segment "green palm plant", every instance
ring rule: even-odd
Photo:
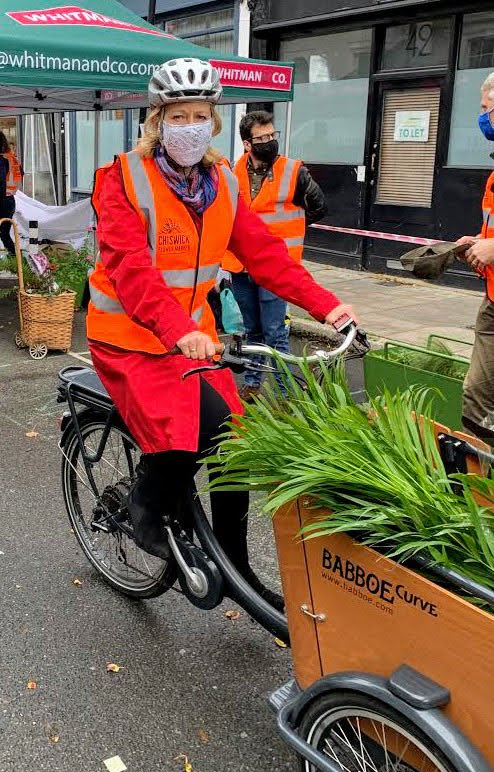
[[[494,513],[476,502],[474,494],[479,493],[494,505],[494,480],[474,475],[456,475],[454,481],[448,478],[435,441],[431,416],[432,398],[426,390],[414,389],[401,393],[385,392],[381,397],[364,406],[355,404],[349,391],[343,367],[341,363],[332,369],[324,368],[319,380],[306,364],[301,368],[307,387],[302,386],[285,370],[290,399],[282,401],[275,387],[246,408],[245,416],[222,435],[218,454],[207,461],[223,472],[213,486],[224,489],[247,489],[267,492],[264,510],[271,513],[298,497],[310,496],[316,509],[323,508],[332,513],[322,517],[315,513],[314,518],[301,532],[304,539],[340,532],[354,534],[363,543],[376,546],[395,559],[404,560],[418,554],[429,558],[436,564],[458,571],[494,590]],[[413,414],[425,416],[422,423],[415,421]]]

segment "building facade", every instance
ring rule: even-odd
[[[296,81],[290,135],[290,155],[304,160],[326,193],[329,209],[327,224],[450,240],[480,232],[481,199],[486,179],[494,165],[490,154],[494,147],[482,137],[477,124],[481,84],[494,67],[494,3],[478,0],[474,3],[437,0],[249,0],[251,11],[252,50],[267,57],[296,62]],[[400,269],[397,259],[408,247],[392,241],[363,238],[311,229],[307,238],[308,252],[313,259],[382,272]],[[447,281],[468,285],[470,272],[459,264],[448,272]],[[284,113],[274,108],[279,128],[284,131]]]

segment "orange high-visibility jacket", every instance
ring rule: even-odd
[[[251,210],[257,213],[265,223],[271,233],[284,239],[290,255],[299,264],[302,259],[305,230],[305,211],[293,203],[297,183],[298,175],[302,162],[282,156],[278,157],[272,167],[272,180],[265,178],[258,194],[253,200],[251,197],[250,184],[247,163],[249,153],[245,153],[235,165],[234,171],[239,183],[240,193]],[[236,273],[243,270],[243,266],[237,258],[231,252],[227,252],[222,262],[222,269]]]
[[[483,238],[494,238],[494,171],[488,178],[482,203],[483,217],[483,224],[481,234]],[[486,290],[489,301],[494,302],[494,264],[486,266],[484,273],[486,281]]]
[[[151,259],[176,299],[202,332],[208,334],[214,341],[218,341],[213,314],[205,298],[215,282],[221,260],[228,246],[234,222],[238,196],[238,183],[233,173],[224,166],[216,166],[218,174],[218,192],[215,200],[203,213],[202,232],[200,239],[193,220],[186,207],[168,187],[154,159],[141,157],[133,151],[119,156],[125,193],[146,229]],[[135,322],[125,313],[100,257],[90,277],[90,301],[87,320],[87,334],[89,339],[105,342],[124,349],[155,354],[167,353],[165,346],[151,331]],[[92,201],[98,217],[104,214],[99,211],[100,193],[108,167],[103,167],[96,172]]]
[[[19,162],[16,156],[13,152],[10,151],[1,155],[8,161],[9,169],[7,176],[6,187],[6,195],[14,195],[18,191],[22,184],[22,170]]]

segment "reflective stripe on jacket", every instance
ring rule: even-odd
[[[488,178],[482,203],[483,217],[483,222],[481,234],[483,238],[494,238],[494,171]],[[489,301],[494,302],[494,264],[486,266],[484,273],[486,281],[486,290]]]
[[[15,195],[21,186],[22,184],[22,172],[20,164],[17,158],[13,152],[10,151],[1,155],[8,161],[9,169],[6,182],[6,195]]]
[[[299,171],[303,163],[283,156],[278,157],[272,166],[272,180],[265,178],[262,184],[259,194],[252,200],[251,196],[248,169],[248,153],[245,153],[235,165],[234,171],[239,183],[240,193],[251,210],[257,213],[265,223],[271,233],[284,239],[290,255],[298,264],[302,259],[305,230],[305,213],[303,209],[293,203]],[[243,266],[231,252],[227,252],[222,262],[222,266],[226,271],[237,272],[243,270]]]
[[[216,199],[203,214],[201,237],[187,208],[168,187],[159,168],[153,158],[142,158],[135,151],[118,156],[124,188],[128,200],[139,216],[146,231],[151,260],[175,298],[186,312],[197,324],[199,329],[217,341],[214,316],[205,298],[215,282],[221,259],[225,252],[231,236],[238,198],[238,183],[232,172],[226,168],[217,166],[218,188]],[[91,301],[88,308],[87,331],[89,339],[105,342],[125,349],[155,354],[166,354],[166,348],[153,332],[132,320],[123,309],[100,257],[89,279]],[[92,201],[98,218],[105,215],[99,209],[99,198],[108,167],[103,167],[96,172]]]

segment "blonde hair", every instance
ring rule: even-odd
[[[137,144],[136,149],[141,156],[146,158],[153,157],[155,148],[160,143],[160,127],[165,115],[166,106],[151,108],[143,126],[143,133]],[[208,168],[221,161],[223,157],[221,153],[212,147],[209,147],[202,159],[203,165]],[[213,136],[217,136],[221,132],[222,126],[221,116],[214,105],[211,105],[211,113],[213,128]]]

